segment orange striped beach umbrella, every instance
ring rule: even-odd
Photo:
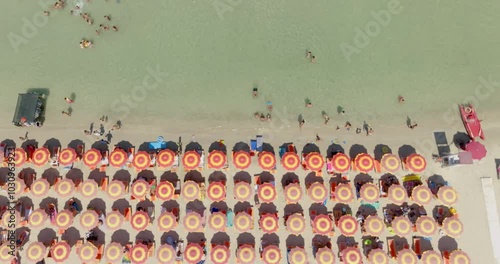
[[[128,155],[123,149],[117,148],[114,150],[113,150],[109,156],[109,164],[114,167],[119,168],[120,168],[126,164],[128,160]]]
[[[183,220],[183,224],[186,231],[191,232],[196,232],[201,229],[203,228],[202,223],[202,219],[201,215],[195,212],[190,212],[186,214]]]
[[[234,222],[235,229],[241,232],[246,232],[251,230],[252,228],[253,221],[252,216],[245,212],[240,212],[235,215]]]
[[[388,190],[388,198],[394,203],[398,205],[402,205],[407,199],[407,193],[406,189],[402,186],[398,184],[394,184],[390,186]]]
[[[36,166],[42,166],[46,164],[49,160],[50,158],[50,152],[47,148],[41,147],[43,148],[37,148],[33,153],[33,154],[31,162]]]
[[[423,185],[418,185],[420,186],[415,187],[412,192],[412,198],[414,202],[422,206],[427,205],[431,202],[433,196],[431,191],[427,186]]]
[[[23,165],[27,160],[27,155],[23,148],[16,148],[14,152],[14,163],[16,167],[19,167]]]
[[[280,263],[282,258],[280,249],[276,246],[274,245],[270,245],[266,247],[265,248],[262,253],[262,261],[266,264],[276,264]]]
[[[244,170],[248,168],[251,164],[251,158],[250,153],[243,151],[238,151],[233,154],[233,163],[235,167],[241,170]]]
[[[284,154],[282,158],[282,165],[285,170],[291,171],[295,171],[300,165],[300,159],[298,155],[292,152],[288,152]]]
[[[378,201],[380,196],[380,192],[378,187],[371,183],[364,183],[360,190],[360,197],[364,202],[369,203],[374,203]]]
[[[414,153],[407,157],[405,160],[406,167],[410,170],[414,172],[422,172],[426,167],[426,161],[424,157],[418,154]]]
[[[208,220],[209,222],[209,227],[215,231],[224,231],[226,227],[227,222],[227,218],[225,214],[221,212],[216,212],[211,214]]]
[[[383,249],[377,248],[378,249],[373,249],[369,251],[368,258],[369,262],[373,264],[385,264],[389,263],[389,258],[385,251]]]
[[[73,220],[74,216],[73,213],[68,210],[61,210],[63,211],[59,211],[55,218],[55,226],[60,229],[66,229],[72,226],[73,224]]]
[[[141,264],[146,263],[146,262],[148,258],[148,251],[149,251],[147,246],[141,243],[136,243],[132,248],[130,251],[130,261],[131,259],[132,263]]]
[[[132,184],[131,189],[131,195],[140,200],[144,199],[148,193],[150,189],[150,187],[149,183],[144,180],[140,179],[142,180],[137,180]]]
[[[307,252],[306,252],[304,248],[298,247],[294,247],[288,254],[288,258],[290,263],[299,264],[307,264],[308,262]]]
[[[421,257],[421,262],[424,264],[444,264],[444,261],[440,253],[439,253],[434,250],[428,250],[424,252]]]
[[[69,258],[71,252],[71,248],[69,244],[65,241],[63,240],[56,243],[56,244],[51,247],[51,255],[54,262],[59,263],[63,262]]]
[[[81,183],[81,194],[86,198],[92,198],[96,196],[99,189],[96,181],[91,179],[87,179]]]
[[[144,151],[138,151],[134,156],[132,161],[132,165],[135,167],[137,171],[141,171],[146,169],[150,167],[151,163],[151,159],[150,154]]]
[[[113,199],[118,199],[123,197],[125,193],[125,185],[122,181],[118,180],[112,180],[109,184],[107,188],[107,192],[108,196],[109,197]]]
[[[291,234],[298,235],[302,234],[305,230],[306,226],[305,219],[301,214],[293,214],[288,217],[286,224],[287,228],[287,229]]]
[[[26,251],[26,255],[28,260],[33,262],[37,262],[40,261],[46,257],[47,253],[47,249],[43,243],[39,242],[32,242],[28,247]]]
[[[156,188],[156,196],[160,199],[165,201],[173,199],[175,194],[175,188],[171,182],[167,181],[162,181]]]
[[[9,243],[5,243],[0,246],[0,261],[3,263],[9,263],[16,257],[13,255],[9,253],[13,250],[9,247]]]
[[[28,224],[29,222],[30,227],[35,228],[42,226],[44,224],[48,217],[47,213],[43,209],[39,208],[40,209],[33,210],[28,219]]]
[[[276,199],[277,195],[277,192],[275,186],[274,186],[270,183],[266,183],[259,185],[258,194],[258,196],[261,202],[267,203],[271,203],[272,202]]]
[[[443,222],[443,229],[446,234],[451,237],[456,238],[457,238],[462,234],[463,230],[463,225],[461,221],[456,217],[447,217]]]
[[[211,262],[215,264],[224,264],[228,263],[230,257],[230,253],[229,249],[225,246],[221,245],[217,245],[211,249],[210,254]]]
[[[42,178],[41,178],[34,181],[31,186],[31,191],[33,195],[39,197],[46,196],[50,188],[50,184],[49,183],[46,179]]]
[[[75,186],[73,181],[67,178],[66,178],[59,181],[55,184],[54,188],[57,194],[61,197],[66,197],[74,193]]]
[[[149,216],[146,212],[142,211],[137,211],[132,215],[131,224],[132,228],[133,228],[138,231],[142,231],[146,229],[148,227],[149,221],[150,221]]]
[[[200,194],[200,190],[199,186],[196,182],[192,181],[187,181],[183,184],[182,189],[182,194],[183,198],[187,201],[192,201],[199,198]]]
[[[419,233],[423,236],[426,237],[430,237],[434,235],[436,233],[437,229],[437,225],[433,218],[429,216],[421,216],[417,219],[416,224],[416,228]]]
[[[343,262],[345,263],[352,264],[356,264],[363,263],[362,259],[362,255],[358,248],[352,247],[348,247],[341,251],[341,253]]]
[[[65,148],[59,153],[58,160],[61,165],[66,166],[71,165],[77,159],[77,155],[76,151],[72,148]]]
[[[407,217],[403,216],[398,216],[394,218],[392,222],[392,227],[395,234],[400,236],[403,237],[411,233],[412,229],[412,224],[410,220]]]
[[[164,168],[172,166],[175,160],[175,154],[172,150],[168,149],[164,149],[157,154],[156,159],[156,163],[158,167],[160,167]]]
[[[255,248],[250,245],[246,244],[241,246],[240,246],[237,251],[237,257],[238,263],[243,264],[253,264],[256,258]]]
[[[453,187],[449,186],[443,186],[439,188],[437,195],[439,199],[443,205],[451,206],[455,205],[458,200],[458,194],[456,190]]]
[[[331,162],[333,170],[334,171],[338,173],[344,173],[350,170],[350,166],[351,162],[349,157],[346,154],[342,153],[336,153],[332,158]]]
[[[94,210],[87,210],[83,212],[80,217],[80,225],[87,231],[92,229],[98,225],[99,223],[99,217],[96,211]]]
[[[225,153],[224,155],[224,152],[217,150],[213,150],[215,151],[210,152],[208,156],[207,161],[209,168],[216,169],[223,169],[227,162],[227,157]]]
[[[339,219],[338,223],[338,227],[340,232],[344,235],[350,237],[354,236],[358,230],[358,223],[354,217],[350,215],[344,215]]]
[[[387,172],[391,172],[392,173],[397,172],[400,168],[401,170],[401,164],[400,160],[396,155],[389,153],[382,155],[381,163],[381,167]]]
[[[323,158],[320,153],[314,152],[310,152],[306,157],[306,164],[309,170],[316,171],[321,171],[325,163],[324,159]]]
[[[362,172],[367,173],[373,170],[375,165],[374,159],[368,154],[364,153],[359,153],[355,158],[355,163],[358,171]]]
[[[83,244],[79,250],[79,258],[81,259],[82,263],[85,263],[90,262],[96,259],[98,252],[98,251],[97,247],[93,244],[89,242],[87,242]]]
[[[85,165],[91,168],[94,168],[101,162],[102,158],[101,152],[98,150],[93,148],[84,153],[83,158],[82,158]]]
[[[461,250],[454,250],[450,255],[449,259],[451,264],[470,264],[471,262],[471,260],[467,253]]]
[[[260,166],[263,170],[271,171],[272,170],[276,167],[276,159],[275,155],[269,152],[264,151],[260,153],[258,158],[258,162]]]
[[[175,215],[171,212],[166,211],[162,213],[158,219],[157,222],[158,227],[161,232],[168,232],[174,229],[177,225],[177,220]]]
[[[317,203],[322,203],[327,199],[329,194],[328,190],[324,184],[319,182],[314,182],[308,189],[308,194],[313,201]]]
[[[204,253],[203,249],[199,244],[195,243],[188,243],[184,252],[184,256],[185,260],[189,263],[196,263],[200,262],[202,258]]]
[[[210,183],[207,189],[207,197],[214,202],[221,201],[225,200],[226,196],[226,188],[222,182],[214,182]]]
[[[106,214],[105,223],[108,229],[113,230],[111,231],[117,230],[121,227],[124,221],[124,216],[118,211],[112,211]]]
[[[316,233],[322,235],[329,235],[331,231],[332,233],[333,227],[333,222],[328,215],[324,214],[320,214],[322,215],[317,215],[314,219],[312,224],[313,230]]]
[[[184,155],[182,161],[183,161],[183,165],[186,171],[197,169],[200,163],[201,159],[200,155],[195,151],[186,151]]]
[[[279,227],[279,221],[276,215],[272,214],[263,214],[260,219],[259,223],[261,228],[263,232],[271,234],[277,232],[277,231]]]
[[[252,194],[252,189],[249,183],[245,182],[239,182],[235,184],[234,189],[234,196],[236,200],[244,202],[250,199]]]
[[[334,193],[335,193],[335,198],[337,202],[342,203],[349,203],[353,201],[354,199],[354,193],[350,185],[346,184],[338,184],[340,185],[336,186]]]
[[[14,194],[16,197],[21,195],[24,191],[26,188],[26,186],[24,180],[21,179],[16,177],[14,183],[15,181],[15,187]]]
[[[287,203],[298,203],[300,200],[301,202],[302,196],[303,194],[299,184],[297,183],[291,183],[286,186],[284,192]]]
[[[20,212],[17,211],[17,209],[14,213],[14,216],[12,216],[11,212],[8,210],[6,210],[3,214],[2,218],[2,222],[3,228],[10,230],[15,229],[19,224],[21,220],[21,217]]]
[[[123,246],[120,244],[116,242],[112,242],[106,246],[104,254],[108,264],[111,263],[116,263],[119,261],[121,262],[123,258]]]
[[[399,251],[397,255],[397,260],[399,264],[416,264],[420,261],[419,260],[417,256],[413,250],[409,249],[403,249]]]
[[[171,264],[175,262],[176,256],[176,252],[174,248],[171,245],[167,244],[163,244],[158,248],[156,256],[159,263],[160,264]]]
[[[332,250],[327,247],[321,247],[323,248],[319,248],[316,253],[316,260],[318,264],[335,264],[336,260],[336,256],[334,254]]]
[[[381,218],[376,215],[370,215],[365,219],[364,226],[367,234],[373,236],[378,237],[384,232],[385,226],[384,222]]]

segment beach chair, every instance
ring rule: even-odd
[[[79,254],[80,250],[84,243],[84,239],[83,238],[79,238],[81,239],[78,239],[75,245],[75,249],[77,254]]]
[[[347,248],[347,246],[346,242],[342,241],[338,243],[339,250],[338,255],[338,256],[341,262],[342,260],[343,262],[342,258],[342,254],[341,256],[343,250]]]
[[[132,211],[132,206],[128,206],[130,207],[125,208],[124,213],[124,217],[125,221],[129,221],[130,223],[131,219]]]
[[[149,245],[148,250],[148,257],[154,257],[155,253],[155,242],[151,242]]]
[[[104,253],[104,245],[100,245],[98,248],[98,252],[96,258],[96,259],[100,261],[101,260]]]
[[[123,182],[125,186],[125,192],[128,193],[129,193],[130,183],[129,181],[125,181]]]
[[[109,181],[109,176],[105,176],[101,181],[101,190],[103,191],[107,191],[107,189]]]
[[[374,166],[375,164],[374,168],[375,166],[375,171],[378,173],[382,172],[382,170],[380,162],[378,160],[374,160]]]
[[[147,209],[149,217],[150,217],[150,222],[152,223],[154,219],[155,215],[155,212],[154,207],[148,207]]]
[[[354,160],[352,160],[351,163],[351,170],[353,171],[357,171],[358,170],[356,164]]]
[[[172,214],[176,217],[176,221],[178,224],[180,216],[179,209],[180,211],[179,207],[175,207],[173,208],[172,209]]]
[[[314,220],[317,215],[317,211],[315,210],[311,210],[310,213],[311,220]]]
[[[420,260],[422,254],[421,243],[420,237],[415,237],[414,235],[413,240],[413,250]]]
[[[380,197],[384,198],[388,197],[388,196],[387,192],[384,192],[383,188],[384,186],[383,181],[379,179],[378,181],[380,194]]]
[[[397,252],[395,244],[394,239],[387,238],[388,252],[389,256],[393,258],[397,258]]]
[[[330,200],[335,200],[335,191],[337,184],[335,182],[331,182],[330,185]]]
[[[335,223],[335,225],[339,225],[338,224],[339,219],[342,217],[342,211],[337,209],[335,210],[333,210],[334,219]]]
[[[450,252],[446,250],[442,252],[443,259],[445,264],[450,264]]]

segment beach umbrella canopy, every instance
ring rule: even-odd
[[[16,148],[14,152],[14,163],[16,167],[19,167],[23,165],[27,160],[27,155],[23,148]]]
[[[112,242],[106,246],[104,254],[107,261],[107,263],[116,263],[119,261],[121,262],[123,258],[123,246],[120,244],[116,242]]]
[[[183,165],[186,171],[193,170],[197,169],[200,163],[201,159],[200,155],[196,151],[192,150],[193,151],[188,151],[184,153],[183,160],[182,158]]]
[[[427,205],[431,202],[432,198],[433,195],[431,191],[427,186],[423,185],[418,185],[420,186],[415,187],[412,192],[412,200],[416,203],[423,206],[426,205]]]
[[[397,260],[399,264],[416,264],[420,261],[419,260],[416,254],[410,249],[403,249],[399,251],[397,255]]]
[[[276,264],[280,263],[282,258],[280,249],[276,246],[274,245],[270,245],[266,247],[265,247],[262,253],[262,261],[266,264]]]
[[[54,187],[55,188],[55,192],[61,197],[66,197],[74,193],[75,186],[73,181],[69,179],[65,178],[57,182]]]
[[[56,244],[51,247],[51,255],[54,262],[59,263],[63,262],[69,258],[71,252],[71,248],[69,244],[65,241],[63,240],[56,243]]]
[[[294,247],[288,254],[288,258],[290,263],[299,264],[307,264],[308,262],[307,252],[306,252],[304,248],[298,247]]]
[[[210,256],[212,263],[217,264],[224,264],[228,263],[230,257],[230,253],[229,249],[225,246],[221,245],[216,245],[218,246],[213,247],[210,252]]]
[[[61,210],[63,211],[59,211],[55,218],[55,222],[54,223],[57,228],[62,229],[66,229],[72,226],[73,224],[73,220],[74,216],[73,213],[68,210]]]
[[[134,156],[132,161],[132,165],[135,167],[137,171],[141,171],[146,169],[150,167],[151,163],[151,159],[150,154],[144,151],[138,151]]]
[[[378,249],[373,249],[369,251],[368,258],[369,262],[373,264],[384,264],[389,263],[389,258],[388,256],[383,249],[377,248]]]
[[[420,216],[415,223],[417,231],[423,236],[426,237],[430,237],[434,235],[436,233],[437,229],[437,225],[433,218],[429,216]]]
[[[143,200],[149,192],[150,191],[150,187],[149,183],[144,180],[140,179],[141,180],[137,180],[132,184],[131,189],[131,195],[140,200]]]
[[[5,243],[0,246],[0,261],[3,263],[10,263],[15,257],[16,256],[9,253],[13,250],[9,247],[9,243]]]
[[[96,246],[89,242],[87,242],[83,244],[79,250],[79,258],[81,259],[82,263],[90,262],[96,259],[98,252],[98,250]]]
[[[443,229],[446,234],[451,237],[456,238],[457,238],[462,234],[463,230],[463,225],[461,221],[456,217],[447,217],[443,222]]]
[[[248,201],[251,198],[252,194],[252,189],[249,183],[245,182],[239,182],[235,184],[234,189],[234,196],[236,200],[244,202],[244,201]]]
[[[156,157],[156,163],[158,167],[160,167],[164,168],[169,167],[173,165],[175,160],[175,154],[172,150],[168,149],[164,149],[159,152]]]
[[[150,221],[149,216],[146,212],[142,211],[137,211],[132,215],[131,224],[132,228],[133,228],[138,231],[142,231],[146,229],[148,227],[149,221]]]
[[[10,230],[15,229],[19,224],[21,220],[21,216],[19,212],[20,211],[15,210],[14,214],[11,213],[10,210],[7,210],[3,213],[2,218],[2,222],[3,228]]]
[[[319,248],[316,253],[316,260],[318,264],[335,264],[336,260],[336,256],[334,254],[332,250],[327,247],[321,247],[323,248]]]
[[[258,158],[258,162],[260,166],[263,170],[271,171],[271,170],[275,169],[276,165],[276,158],[274,154],[270,152],[269,152],[264,151],[260,153]]]
[[[47,254],[47,250],[44,244],[40,242],[32,242],[28,247],[26,251],[26,255],[28,260],[33,262],[37,262],[40,261],[45,258]]]
[[[156,188],[156,196],[160,199],[165,201],[173,199],[175,194],[175,188],[171,182],[167,181],[162,181]]]
[[[371,235],[372,236],[379,237],[384,231],[385,224],[383,220],[379,217],[376,215],[370,215],[365,219],[364,226],[367,234]]]
[[[186,231],[191,232],[195,232],[203,228],[202,223],[202,216],[199,214],[195,212],[188,212],[185,216],[183,220],[184,227]]]
[[[316,233],[322,235],[329,235],[331,231],[332,233],[333,227],[333,222],[328,215],[324,214],[320,214],[322,215],[317,215],[314,219],[312,224],[313,230]]]
[[[394,184],[390,186],[388,190],[388,197],[394,204],[401,205],[407,200],[407,193],[406,189],[402,186],[398,184]]]
[[[424,252],[421,257],[421,262],[424,264],[444,264],[444,261],[440,253],[439,253],[434,250],[428,250]]]
[[[317,203],[322,203],[328,198],[329,194],[328,190],[324,184],[319,182],[314,182],[308,189],[308,194],[313,201]]]
[[[285,170],[291,171],[295,171],[300,165],[300,160],[299,156],[295,153],[291,152],[288,152],[284,154],[282,158],[282,165]]]
[[[175,215],[171,212],[165,211],[160,216],[157,221],[158,227],[160,231],[164,232],[168,232],[174,229],[177,225],[177,219]]]
[[[159,263],[160,264],[171,264],[175,262],[176,256],[176,252],[174,248],[171,245],[167,244],[163,244],[158,248],[156,257]]]
[[[246,244],[239,247],[237,251],[237,258],[239,263],[244,264],[253,264],[256,258],[256,255],[254,247],[251,246]]]
[[[39,208],[40,209],[33,210],[28,219],[28,224],[29,222],[30,227],[35,228],[42,226],[44,224],[48,217],[47,213],[43,209]]]
[[[258,195],[260,201],[265,203],[269,203],[273,202],[276,198],[277,196],[277,192],[275,186],[274,186],[270,183],[264,183],[260,185],[259,184]]]
[[[221,201],[225,200],[226,196],[226,188],[222,182],[213,182],[211,183],[210,183],[207,189],[207,197],[211,200],[215,202]]]
[[[16,177],[14,181],[15,185],[15,186],[14,194],[16,197],[21,195],[24,191],[26,188],[26,186],[24,180],[21,179]]]
[[[252,229],[253,221],[252,216],[245,212],[241,212],[237,214],[236,213],[234,220],[234,225],[237,230],[241,232],[246,232],[251,230]]]
[[[46,196],[50,188],[50,184],[49,183],[46,179],[42,178],[41,178],[34,181],[31,186],[31,191],[33,195],[39,197]]]
[[[144,263],[147,261],[148,257],[148,251],[149,251],[147,246],[141,243],[136,243],[132,248],[130,251],[130,259],[132,262],[133,263]]]
[[[337,172],[338,173],[344,173],[350,170],[350,167],[351,163],[350,159],[346,154],[342,153],[337,153],[332,157],[331,162],[332,167],[333,171]]]
[[[84,153],[83,158],[82,158],[85,165],[91,168],[94,168],[101,162],[102,158],[101,152],[98,150],[93,148]]]
[[[241,170],[244,170],[248,168],[251,164],[251,157],[249,153],[244,151],[238,151],[233,154],[233,163],[235,167]]]
[[[71,165],[77,159],[77,155],[76,151],[72,148],[66,148],[60,151],[58,158],[59,164],[65,166]]]
[[[208,220],[209,222],[209,227],[215,231],[224,231],[226,227],[227,221],[227,219],[226,214],[225,214],[221,212],[215,212],[210,215]]]
[[[263,232],[271,234],[277,232],[277,231],[279,227],[279,221],[276,215],[272,214],[263,214],[260,219],[259,222],[261,228]]]
[[[188,244],[185,249],[184,253],[184,257],[187,262],[190,263],[196,263],[200,262],[202,258],[204,253],[203,249],[199,244],[195,243],[188,243]]]
[[[415,154],[412,154],[406,158],[406,167],[410,170],[414,172],[422,172],[426,167],[426,161],[424,157],[418,154],[414,153]]]
[[[99,223],[99,217],[96,211],[94,210],[87,210],[83,212],[80,217],[80,225],[87,231],[92,229],[98,225]]]
[[[467,253],[461,250],[454,250],[450,255],[449,257],[450,261],[451,264],[470,264],[471,262],[471,260]]]
[[[458,194],[456,190],[453,187],[449,186],[443,186],[441,187],[440,187],[437,193],[437,195],[439,199],[443,205],[452,206],[456,204],[458,200]]]
[[[46,148],[42,148],[44,147],[40,148],[39,148],[34,151],[33,154],[31,161],[35,166],[42,166],[46,164],[49,160],[50,158],[50,151]]]
[[[221,169],[225,167],[227,162],[227,157],[225,153],[219,150],[215,150],[211,152],[210,152],[207,159],[208,167],[214,169]]]
[[[355,235],[358,230],[358,224],[357,219],[350,215],[344,215],[342,216],[341,216],[338,222],[338,226],[340,233],[346,236],[351,237]]]
[[[360,197],[364,202],[369,203],[374,203],[378,201],[380,196],[380,192],[378,187],[371,183],[367,183],[363,184],[360,190]]]
[[[116,200],[123,197],[125,193],[125,185],[122,181],[118,180],[113,180],[108,184],[107,191],[108,197]]]
[[[394,218],[392,222],[392,227],[395,234],[400,236],[403,237],[411,233],[412,229],[412,224],[410,220],[407,217],[403,216],[398,216]]]
[[[96,181],[91,179],[87,179],[81,183],[81,194],[86,198],[92,198],[96,196],[99,189]]]
[[[339,185],[335,187],[335,191],[334,192],[336,201],[340,203],[349,203],[353,201],[354,199],[354,193],[350,185],[346,184],[339,184]]]
[[[373,170],[375,165],[374,159],[368,154],[364,153],[359,153],[355,158],[355,164],[358,171],[365,173],[367,173]]]
[[[192,181],[187,181],[183,184],[182,189],[182,194],[183,198],[187,201],[194,201],[194,200],[199,198],[200,196],[200,188],[198,184],[196,182]]]
[[[381,163],[381,167],[387,172],[391,172],[392,173],[396,172],[401,169],[401,162],[399,158],[396,155],[389,153],[382,155]]]
[[[363,263],[362,258],[363,258],[361,253],[358,248],[352,247],[348,247],[341,251],[341,253],[343,262],[345,263],[354,264]]]
[[[287,203],[291,204],[292,203],[297,203],[300,201],[301,201],[303,193],[298,183],[291,183],[286,186],[284,190],[284,193]]]
[[[287,229],[291,234],[298,235],[302,234],[305,230],[306,226],[305,219],[301,214],[293,214],[288,217],[288,218],[286,222]]]
[[[319,152],[312,152],[307,155],[305,160],[306,162],[306,164],[309,170],[316,171],[321,171],[325,163],[324,159]]]
[[[112,211],[107,214],[105,219],[105,223],[108,229],[112,230],[110,231],[118,230],[122,225],[124,221],[124,216],[118,211]]]
[[[109,156],[109,164],[114,167],[119,168],[120,168],[126,164],[128,160],[128,155],[123,149],[117,148],[114,150],[113,150]]]
[[[470,143],[466,144],[465,149],[467,151],[471,153],[472,154],[472,158],[476,160],[480,160],[486,156],[487,151],[484,145],[476,141],[471,141]]]

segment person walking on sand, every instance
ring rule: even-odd
[[[321,140],[321,139],[317,133],[316,135],[316,142],[322,141]]]
[[[312,52],[311,51],[307,51],[306,58],[306,59],[310,59],[312,56]]]
[[[399,103],[404,103],[405,100],[403,96],[400,95],[398,98]]]
[[[305,99],[305,104],[306,108],[311,108],[312,107],[312,103],[310,99],[308,98]]]
[[[75,101],[67,97],[65,97],[64,99],[67,103],[71,103],[70,104],[74,102]]]
[[[299,128],[302,128],[305,123],[305,121],[303,118],[299,123]]]
[[[325,120],[324,124],[327,125],[330,119],[328,115],[324,112],[323,115],[324,120]]]
[[[252,94],[254,98],[258,97],[258,88],[256,87],[254,87],[252,93]]]

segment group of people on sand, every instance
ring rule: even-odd
[[[271,121],[271,116],[270,111],[271,113],[273,109],[272,102],[270,101],[266,101],[267,109],[270,112],[268,113],[267,114],[256,112],[254,113],[254,117],[257,119],[258,119],[263,122],[267,122]],[[258,96],[258,88],[256,87],[254,87],[252,91],[252,94],[254,98],[257,98]]]

